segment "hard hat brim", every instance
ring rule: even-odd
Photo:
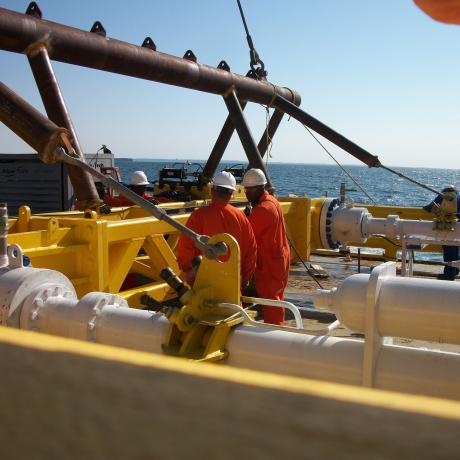
[[[228,189],[235,191],[236,189],[237,188],[229,185],[223,185],[212,183],[212,186],[215,187],[220,187]]]

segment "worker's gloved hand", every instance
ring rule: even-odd
[[[252,212],[252,208],[251,204],[249,204],[245,207],[244,212],[244,213],[246,216],[250,216]]]

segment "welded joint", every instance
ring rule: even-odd
[[[25,55],[26,53],[27,57],[31,58],[35,56],[39,53],[43,51],[47,53],[48,53],[48,49],[45,41],[39,41],[29,45],[25,50]]]

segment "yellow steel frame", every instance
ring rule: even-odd
[[[227,245],[229,256],[225,262],[218,260],[202,259],[193,287],[180,297],[183,307],[174,309],[173,313],[168,316],[170,327],[163,348],[166,353],[203,361],[222,361],[228,354],[225,348],[227,339],[232,327],[244,321],[240,315],[235,315],[234,311],[224,307],[220,307],[215,304],[222,302],[239,305],[241,288],[240,283],[240,255],[238,243],[230,234],[216,234],[208,241],[212,244],[223,242]]]
[[[166,223],[148,215],[146,211],[138,207],[117,208],[109,216],[99,216],[94,212],[76,212],[33,215],[27,206],[22,206],[17,217],[9,220],[8,242],[19,244],[34,266],[53,269],[64,273],[73,283],[79,296],[92,291],[101,291],[117,293],[127,300],[131,306],[141,307],[140,297],[147,294],[159,301],[170,298],[173,294],[168,286],[160,279],[159,272],[167,266],[179,273],[175,253],[179,235],[178,231]],[[289,239],[303,260],[308,260],[311,251],[321,249],[318,226],[319,214],[324,198],[309,199],[305,197],[288,196],[278,198],[286,221]],[[382,206],[366,206],[375,217],[384,217],[390,214],[398,214],[401,218],[418,219],[429,219],[433,216],[419,208],[406,208]],[[206,201],[161,204],[160,207],[177,211],[173,218],[182,224],[186,224],[191,208],[207,205]],[[399,246],[381,238],[370,238],[367,243],[349,243],[354,246],[383,248],[386,259],[394,259]],[[138,287],[122,290],[122,284],[129,272],[144,276],[146,283]],[[425,251],[441,250],[439,247],[427,247]],[[295,250],[292,259],[297,260]]]
[[[79,297],[93,291],[101,291],[117,293],[127,300],[131,306],[141,307],[140,297],[146,293],[160,302],[174,295],[168,286],[160,279],[159,274],[163,268],[168,267],[179,273],[175,253],[179,235],[178,231],[166,223],[148,215],[146,211],[138,207],[132,207],[115,209],[109,216],[99,216],[94,212],[76,212],[33,215],[27,206],[21,206],[18,217],[9,220],[9,229],[8,242],[20,245],[35,267],[42,267],[60,271],[71,280]],[[309,200],[305,198],[296,198],[282,199],[281,205],[290,229],[291,239],[304,258],[308,258],[308,228]],[[195,201],[186,203],[171,203],[159,205],[163,208],[175,210],[179,213],[172,216],[179,222],[185,225],[190,214],[187,210],[206,205],[207,201]],[[146,283],[136,288],[122,289],[123,282],[129,273],[139,274],[146,278]]]

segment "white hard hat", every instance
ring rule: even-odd
[[[131,175],[129,179],[129,184],[132,185],[148,185],[149,183],[146,174],[142,171],[136,171],[131,174]]]
[[[249,187],[262,186],[266,184],[267,184],[267,182],[266,177],[264,173],[261,169],[251,168],[245,174],[242,181],[242,185],[245,187]]]
[[[232,190],[236,190],[236,182],[235,178],[230,172],[224,171],[219,173],[212,179],[212,185],[227,188]]]

